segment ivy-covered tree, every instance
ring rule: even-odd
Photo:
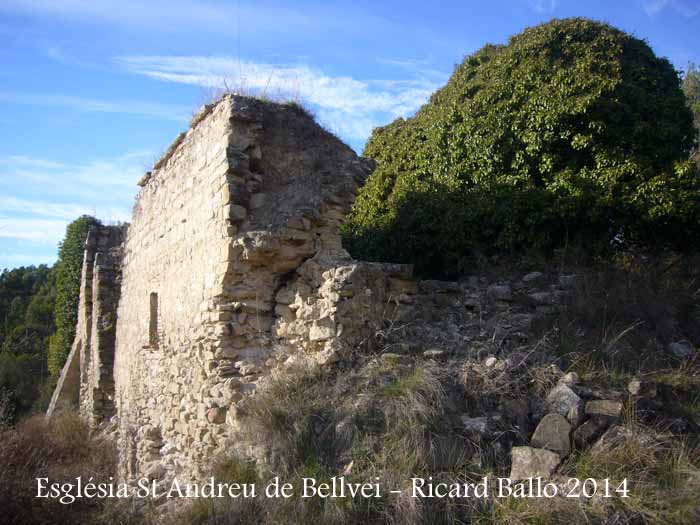
[[[608,247],[614,239],[637,243],[687,244],[697,237],[700,176],[684,162],[694,142],[693,120],[680,87],[681,79],[668,60],[657,57],[646,43],[608,25],[581,18],[557,20],[524,30],[503,46],[488,45],[459,64],[445,87],[436,92],[413,118],[401,119],[374,131],[363,153],[377,161],[377,167],[360,193],[344,227],[345,245],[357,258],[415,263],[419,273],[455,275],[469,255],[497,250],[552,249],[578,239]]]
[[[682,89],[686,97],[688,106],[693,114],[694,123],[696,130],[696,139],[700,145],[700,71],[694,63],[690,62],[687,70],[684,76]]]
[[[84,215],[77,219],[68,225],[64,239],[59,246],[58,259],[55,266],[56,297],[54,312],[56,331],[50,342],[48,356],[48,368],[53,375],[59,374],[67,357],[74,339],[76,326],[81,274],[85,242],[89,229],[101,223],[93,217]]]

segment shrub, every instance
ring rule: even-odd
[[[32,524],[136,523],[143,521],[130,521],[125,513],[115,514],[111,508],[112,504],[109,500],[80,498],[70,505],[61,504],[57,499],[36,498],[38,477],[48,477],[53,482],[74,482],[79,475],[85,480],[92,478],[95,483],[106,482],[116,475],[116,451],[114,444],[93,434],[85,422],[75,414],[66,412],[55,415],[49,423],[41,414],[23,420],[14,427],[0,427],[0,505],[3,523]],[[112,510],[108,518],[102,515],[107,510]]]
[[[608,263],[599,264],[578,275],[564,308],[555,315],[540,321],[542,334],[546,334],[561,360],[561,365],[576,370],[583,378],[590,379],[593,374],[597,380],[613,385],[619,381],[622,387],[635,374],[675,369],[680,360],[667,349],[673,341],[688,341],[696,347],[700,341],[700,307],[697,300],[699,271],[698,258],[682,256],[634,257],[628,255],[614,264]]]
[[[7,401],[10,405],[15,416],[28,412],[39,393],[40,379],[37,372],[41,367],[43,356],[35,355],[19,355],[9,352],[0,352],[0,391],[5,391]]]
[[[455,70],[451,78],[412,119],[400,119],[373,132],[364,153],[377,161],[377,168],[363,188],[344,227],[345,243],[353,254],[361,258],[415,263],[419,272],[442,275],[458,273],[466,256],[493,250],[518,250],[534,246],[550,249],[579,238],[605,247],[614,239],[632,243],[688,244],[698,231],[697,203],[700,175],[686,161],[694,140],[693,122],[681,90],[679,76],[667,59],[657,58],[646,43],[608,25],[579,18],[552,21],[526,30],[502,46],[488,45],[467,58]]]

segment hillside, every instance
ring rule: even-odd
[[[700,522],[700,224],[696,73],[690,70],[684,79],[643,41],[609,25],[573,17],[528,28],[501,46],[487,45],[458,64],[450,80],[415,115],[375,129],[361,158],[297,102],[279,102],[228,92],[203,107],[139,181],[130,224],[106,225],[86,215],[69,224],[56,266],[23,268],[0,275],[0,444],[0,507],[8,524],[100,524],[400,524],[505,523],[687,524]],[[54,393],[45,415],[44,372]],[[96,496],[82,496],[88,479]],[[289,495],[266,492],[283,484]]]

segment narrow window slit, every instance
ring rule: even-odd
[[[149,345],[154,348],[158,348],[158,294],[154,292],[150,294],[150,307],[149,330]]]

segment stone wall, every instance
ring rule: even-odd
[[[218,104],[205,106],[141,182],[128,232],[107,229],[88,240],[81,293],[80,320],[73,354],[56,395],[69,401],[79,396],[80,411],[96,426],[114,415],[118,430],[120,477],[131,482],[144,476],[166,484],[176,475],[182,480],[201,478],[217,453],[235,448],[259,458],[255,443],[240,442],[241,406],[271,374],[304,359],[326,366],[362,351],[414,348],[435,354],[467,342],[481,326],[477,311],[480,299],[466,284],[413,280],[410,266],[354,261],[341,246],[340,224],[373,166],[320,127],[296,104],[272,104],[245,97],[225,96]]]
[[[122,296],[118,312],[115,374],[122,476],[131,480],[144,475],[163,480],[173,475],[197,477],[215,452],[226,444],[237,402],[254,391],[258,380],[285,358],[291,347],[280,344],[272,328],[276,321],[275,296],[303,262],[319,253],[344,255],[337,228],[371,167],[296,106],[268,104],[248,98],[227,96],[215,106],[206,106],[187,133],[181,135],[142,182],[124,249]]]
[[[122,246],[128,226],[98,226],[90,229],[87,236],[81,275],[78,317],[75,339],[48,409],[49,417],[55,410],[80,403],[81,411],[93,424],[98,424],[112,417],[115,411],[113,366],[115,351],[116,310],[120,295]]]
[[[228,197],[226,176],[230,168],[227,148],[231,125],[231,103],[227,100],[211,110],[207,118],[178,139],[145,180],[134,204],[132,222],[125,242],[122,279],[122,298],[119,305],[116,339],[115,378],[122,474],[127,479],[139,477],[153,467],[165,464],[174,469],[190,465],[195,455],[202,452],[192,447],[197,429],[197,414],[192,414],[191,406],[196,408],[199,391],[206,379],[205,352],[210,350],[219,336],[208,304],[221,288],[221,274],[230,242],[225,208]]]

